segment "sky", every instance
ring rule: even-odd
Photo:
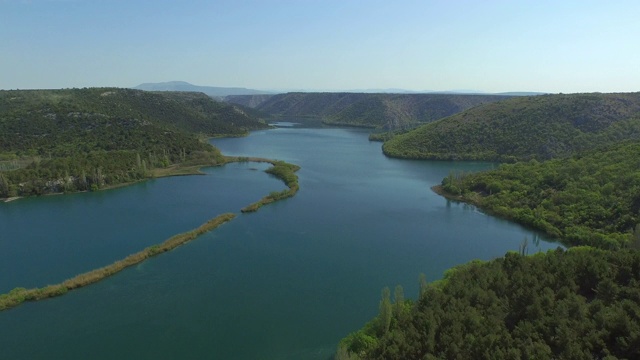
[[[232,87],[285,91],[293,90],[326,91],[393,88],[420,91],[471,90],[481,92],[531,91],[556,93],[595,92],[640,92],[640,1],[634,0],[509,0],[224,0],[208,1],[182,0],[0,0],[0,89],[62,88],[115,86],[129,88],[145,82],[185,81],[198,85]]]

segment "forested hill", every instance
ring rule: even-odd
[[[210,145],[199,140],[199,135],[230,134],[242,134],[251,129],[267,127],[264,123],[249,116],[240,108],[215,101],[201,93],[154,93],[137,90],[110,88],[87,89],[0,91],[0,197],[21,196],[51,192],[83,190],[127,182],[153,175],[152,169],[165,168],[176,163],[212,163],[220,160],[220,153]]]
[[[335,360],[383,359],[636,359],[640,353],[640,214],[640,142],[627,141],[572,156],[539,162],[535,160],[502,165],[494,170],[469,174],[452,173],[442,181],[442,188],[460,200],[473,203],[492,213],[543,231],[570,245],[585,245],[527,256],[527,239],[521,243],[519,253],[511,252],[500,258],[487,262],[474,261],[446,271],[443,279],[428,285],[422,277],[418,301],[404,300],[403,287],[396,287],[393,303],[388,288],[383,290],[379,314],[361,329],[345,337],[340,343]]]
[[[240,107],[216,101],[201,93],[177,92],[149,92],[129,89],[107,88],[91,88],[87,89],[0,91],[0,112],[4,125],[16,122],[15,126],[33,126],[56,127],[53,125],[63,125],[67,120],[88,117],[104,117],[126,119],[137,119],[141,121],[150,121],[157,125],[170,126],[186,131],[203,133],[207,135],[220,134],[240,134],[253,129],[266,128],[265,123],[259,119],[249,115]],[[57,121],[50,121],[54,115]]]
[[[535,160],[513,164],[504,164],[495,170],[466,174],[452,174],[443,180],[442,187],[450,195],[458,195],[459,199],[476,204],[486,211],[543,231],[553,237],[571,245],[588,245],[608,249],[626,248],[636,236],[640,238],[640,142],[626,142],[568,157],[539,162]]]
[[[383,149],[388,156],[418,159],[452,159],[509,161],[535,158],[539,160],[568,155],[586,149],[626,139],[640,139],[640,93],[619,93],[607,94],[593,93],[589,94],[561,94],[511,98],[507,100],[479,106],[423,126],[401,135],[396,136],[384,144]]]
[[[340,125],[370,127],[392,129],[403,129],[415,127],[419,124],[433,121],[479,105],[508,99],[510,96],[489,95],[429,94],[380,94],[358,93],[287,93],[258,98],[241,96],[227,97],[227,101],[240,103],[246,105],[255,105],[255,108],[276,117],[287,118],[294,118],[302,122],[306,118],[319,119],[330,125]]]
[[[347,336],[340,344],[336,360],[377,359],[392,360],[487,359],[637,359],[640,352],[640,252],[633,250],[607,251],[589,248],[573,248],[566,251],[560,250],[528,256],[513,253],[489,262],[472,262],[447,271],[443,280],[428,285],[422,280],[419,300],[414,303],[404,300],[401,288],[396,288],[394,303],[390,298],[388,289],[383,292],[379,315],[362,329]]]
[[[640,142],[628,141],[565,158],[505,164],[494,170],[470,174],[452,174],[443,180],[442,187],[450,195],[457,194],[457,199],[473,203],[492,213],[543,231],[570,245],[589,245],[527,256],[527,239],[521,243],[520,254],[508,253],[504,257],[486,263],[472,262],[447,271],[443,279],[428,285],[422,279],[419,300],[415,303],[403,299],[402,288],[396,288],[395,304],[391,303],[389,289],[383,291],[379,315],[360,330],[341,340],[336,360],[380,359],[636,359],[640,353],[640,170]]]
[[[253,108],[257,108],[260,104],[266,101],[274,95],[270,95],[264,94],[266,95],[228,95],[223,98],[224,101],[229,103],[241,105],[247,107]]]

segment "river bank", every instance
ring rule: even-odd
[[[86,287],[49,300],[25,304],[0,313],[2,356],[13,359],[106,359],[135,357],[139,359],[206,358],[249,360],[260,358],[326,360],[333,354],[340,339],[354,331],[378,312],[380,288],[402,284],[406,298],[417,298],[419,273],[425,273],[429,281],[440,279],[446,270],[474,259],[489,260],[518,249],[521,239],[535,235],[518,225],[482,214],[469,206],[446,200],[429,189],[452,171],[472,172],[490,168],[492,164],[404,161],[382,156],[379,143],[367,142],[368,132],[356,129],[306,128],[293,127],[254,132],[250,137],[214,140],[214,144],[223,154],[244,157],[255,155],[301,165],[298,177],[301,190],[291,199],[261,208],[257,213],[241,217],[239,209],[274,191],[287,189],[279,179],[263,174],[270,164],[238,163],[202,169],[206,176],[174,177],[142,183],[108,193],[95,193],[36,199],[0,206],[0,268],[5,279],[2,294],[16,287],[44,287],[116,261],[197,226],[220,213],[235,212],[237,218],[194,241]],[[541,252],[558,246],[540,242]],[[248,336],[253,345],[246,346]]]
[[[175,235],[168,239],[162,243],[148,247],[138,253],[132,254],[107,266],[100,268],[78,275],[59,284],[45,286],[45,287],[32,289],[18,288],[13,289],[9,293],[0,295],[0,311],[8,309],[17,306],[26,301],[36,301],[66,294],[68,291],[86,286],[102,280],[119,272],[131,266],[138,264],[147,259],[161,253],[169,251],[194,239],[203,234],[210,231],[235,218],[236,214],[228,213],[218,216],[208,221],[197,228],[187,232]]]
[[[236,217],[235,213],[227,213],[218,216],[190,231],[178,234],[173,236],[162,243],[150,246],[139,252],[130,255],[107,266],[78,275],[61,283],[33,289],[16,288],[5,294],[0,294],[0,311],[17,306],[26,301],[37,301],[65,294],[69,291],[95,283],[158,254],[169,251],[194,239],[203,234],[212,230]],[[216,166],[237,162],[264,162],[274,165],[265,172],[272,174],[284,182],[290,188],[282,192],[276,192],[279,196],[273,196],[273,193],[246,207],[242,208],[241,212],[253,212],[258,210],[261,206],[290,197],[294,196],[299,188],[297,181],[297,176],[293,173],[298,170],[299,166],[275,160],[255,157],[225,157],[225,162]],[[188,167],[176,167],[162,176],[164,177],[203,174],[200,169],[205,166],[193,165]],[[118,187],[126,186],[122,184]]]

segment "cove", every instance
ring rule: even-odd
[[[295,197],[263,207],[256,213],[239,215],[235,220],[169,253],[163,254],[96,284],[54,299],[28,304],[0,313],[0,343],[4,357],[14,359],[83,358],[198,359],[329,359],[341,337],[358,329],[377,312],[380,290],[385,286],[403,285],[406,297],[416,297],[420,272],[433,281],[441,277],[444,270],[473,259],[491,259],[517,248],[524,237],[539,240],[536,251],[559,246],[520,226],[481,213],[471,206],[450,202],[429,190],[452,170],[476,171],[493,165],[483,163],[421,162],[385,158],[378,143],[368,142],[366,131],[345,129],[307,129],[294,127],[255,132],[245,138],[212,140],[226,155],[274,158],[297,164],[300,190]],[[0,206],[0,287],[3,291],[18,286],[43,286],[105,264],[195,226],[220,213],[235,211],[273,191],[285,189],[282,182],[260,171],[258,164],[248,163],[208,169],[205,176],[166,178],[104,192],[26,199]]]

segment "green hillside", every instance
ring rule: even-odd
[[[634,230],[640,223],[640,143],[633,142],[614,145],[609,148],[596,150],[571,157],[540,162],[534,160],[515,164],[505,164],[494,170],[470,174],[452,174],[443,180],[442,190],[451,195],[457,195],[460,200],[471,202],[492,213],[541,230],[571,245],[588,245],[611,249],[625,247],[630,241]]]
[[[504,257],[488,262],[472,262],[447,271],[443,280],[428,285],[422,280],[418,302],[403,301],[402,288],[396,288],[396,301],[391,302],[388,289],[383,292],[379,315],[362,329],[351,334],[341,341],[336,360],[375,359],[394,360],[481,359],[636,359],[640,351],[640,252],[633,250],[608,251],[586,248],[574,248],[567,251],[559,250],[529,256],[509,252]]]
[[[370,94],[367,97],[350,105],[336,114],[332,114],[326,118],[325,123],[330,124],[353,125],[369,126],[388,129],[401,129],[414,127],[420,124],[428,123],[473,107],[492,102],[507,100],[507,96],[484,95],[429,94]]]
[[[401,288],[396,288],[396,301],[392,304],[388,289],[383,292],[379,315],[358,331],[341,340],[336,360],[378,359],[633,359],[640,353],[640,142],[628,141],[565,158],[505,164],[494,170],[471,174],[451,173],[437,190],[454,199],[472,203],[488,212],[546,232],[569,245],[589,245],[527,256],[527,238],[521,243],[520,254],[511,253],[490,262],[472,262],[445,272],[444,279],[428,285],[423,279],[418,302],[405,301]]]
[[[477,107],[423,126],[404,134],[395,137],[384,144],[383,149],[388,156],[419,159],[490,160],[504,161],[535,158],[539,160],[568,155],[579,151],[625,139],[640,139],[640,93],[595,94],[548,95],[529,97],[518,97]]]
[[[111,186],[161,174],[160,169],[165,169],[174,164],[211,164],[221,161],[221,154],[210,145],[200,141],[199,137],[220,134],[244,134],[248,129],[263,128],[265,124],[249,116],[237,107],[214,101],[204,94],[194,93],[153,93],[128,89],[104,88],[89,89],[0,91],[0,197],[24,196],[54,192],[85,190]]]
[[[225,96],[223,100],[228,103],[241,105],[246,107],[255,108],[262,103],[274,95],[229,95]]]
[[[353,126],[390,129],[412,128],[422,123],[426,123],[483,104],[507,99],[509,96],[487,95],[429,94],[381,94],[359,93],[289,93],[274,95],[267,98],[261,97],[255,108],[276,117],[285,118],[292,118],[303,122],[307,119],[322,120],[325,124],[332,125]],[[228,101],[235,101],[245,104],[252,103],[252,97],[228,97]]]
[[[361,329],[342,339],[335,359],[599,359],[636,358],[640,349],[640,223],[640,93],[628,94],[597,94],[551,95],[532,98],[516,98],[475,108],[394,137],[383,145],[388,155],[422,159],[449,159],[532,160],[502,165],[493,170],[471,174],[451,173],[435,190],[451,199],[471,203],[490,213],[542,231],[568,245],[589,245],[527,257],[527,238],[521,244],[520,254],[512,253],[487,263],[472,262],[447,271],[443,280],[427,285],[423,281],[418,302],[405,301],[400,287],[392,304],[388,288],[383,292],[379,315]]]

